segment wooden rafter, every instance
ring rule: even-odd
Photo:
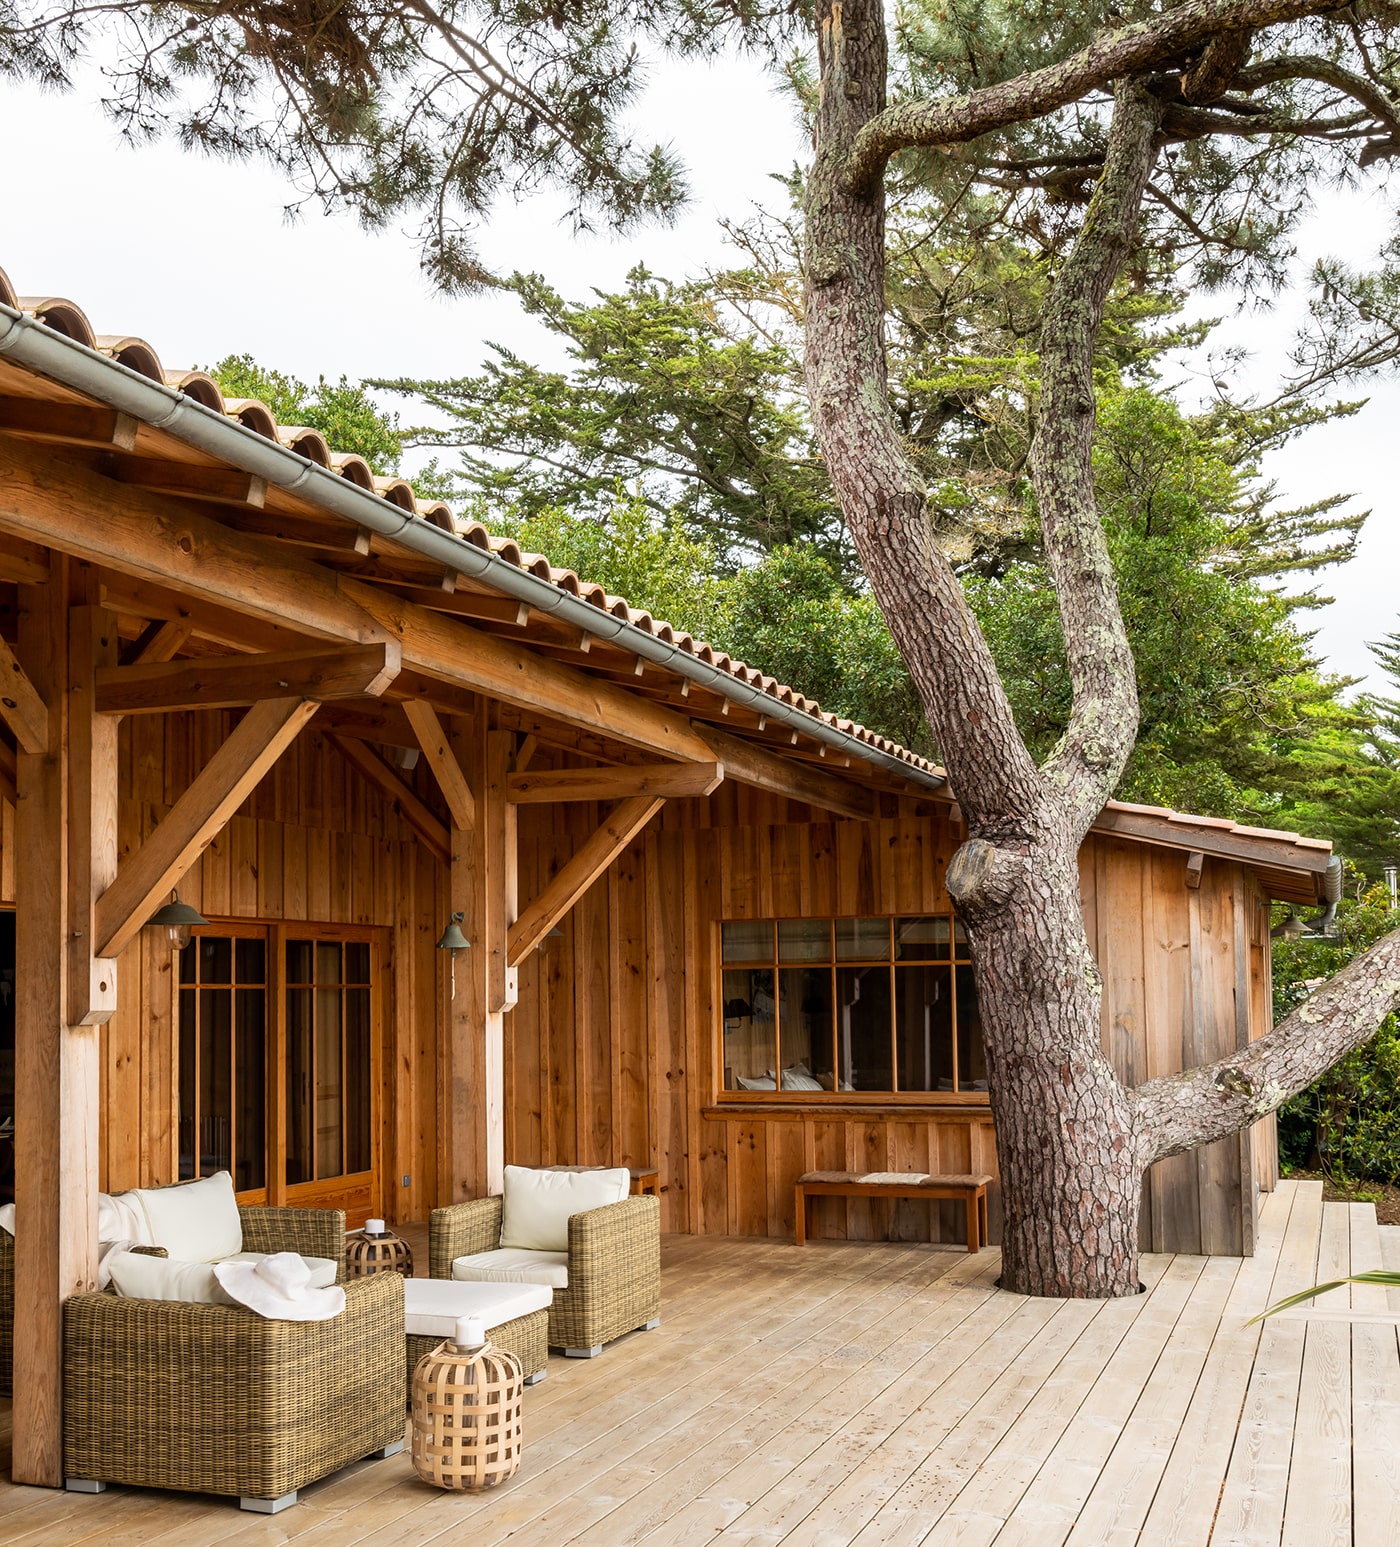
[[[390,641],[360,646],[146,663],[103,669],[97,677],[98,709],[109,714],[163,713],[178,709],[235,707],[263,700],[294,696],[318,700],[379,696],[398,673],[401,657],[398,645]]]
[[[134,938],[154,909],[216,835],[312,717],[318,704],[296,697],[261,701],[254,705],[136,853],[121,868],[114,882],[104,891],[96,907],[95,956],[114,957]]]
[[[509,928],[507,939],[507,959],[510,966],[518,966],[588,889],[645,826],[665,801],[661,798],[642,794],[622,801],[564,865],[548,885]]]
[[[404,820],[445,864],[450,858],[451,842],[448,828],[397,773],[369,746],[355,738],[322,731],[325,740],[368,782],[378,789],[396,806]]]
[[[235,469],[172,461],[160,458],[115,454],[103,460],[105,474],[119,482],[158,493],[179,495],[208,502],[261,509],[265,501],[267,486],[265,479]]]
[[[783,758],[750,742],[704,723],[694,721],[694,729],[724,767],[727,776],[818,807],[856,818],[871,819],[879,814],[879,801],[876,793],[824,770]]]
[[[370,532],[349,521],[329,516],[320,517],[298,513],[293,515],[282,511],[250,507],[244,508],[231,507],[220,519],[237,530],[276,539],[280,543],[364,556],[370,552]]]
[[[76,404],[57,403],[37,398],[0,396],[0,432],[33,441],[60,444],[109,447],[129,451],[135,446],[138,424],[134,418],[109,408]]]
[[[126,664],[131,666],[167,662],[173,659],[195,634],[193,624],[186,619],[152,620],[133,646]]]
[[[436,712],[430,704],[416,700],[404,700],[403,709],[449,808],[454,829],[465,830],[474,826],[476,818],[476,802],[467,779],[458,762],[446,732]]]
[[[674,798],[709,795],[724,779],[724,766],[719,763],[671,764],[512,773],[508,782],[508,799],[517,804],[599,800],[610,801],[641,795]]]

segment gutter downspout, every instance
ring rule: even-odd
[[[584,633],[600,638],[777,722],[931,790],[943,790],[946,779],[868,743],[715,667],[453,533],[448,533],[191,398],[53,330],[29,316],[0,303],[0,352],[31,370],[82,393],[286,491],[303,494],[334,513],[544,613],[556,615]]]

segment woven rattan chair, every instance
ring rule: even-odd
[[[555,1290],[549,1317],[549,1344],[572,1357],[591,1357],[601,1352],[603,1345],[633,1330],[656,1326],[660,1312],[660,1202],[655,1196],[638,1196],[573,1215],[569,1218],[568,1285]],[[500,1244],[504,1200],[494,1197],[432,1210],[429,1235],[430,1276],[450,1279],[455,1258],[495,1250]]]
[[[240,1206],[244,1250],[266,1253],[293,1251],[304,1256],[330,1259],[338,1263],[337,1281],[344,1282],[345,1214],[341,1210]],[[14,1295],[14,1239],[6,1232],[0,1229],[0,1396],[12,1394]]]
[[[239,1496],[242,1507],[272,1513],[295,1502],[296,1490],[361,1458],[392,1453],[403,1445],[405,1396],[403,1282],[397,1273],[382,1273],[347,1283],[345,1313],[325,1322],[270,1321],[243,1307],[127,1299],[105,1292],[73,1296],[64,1310],[64,1470],[70,1489],[93,1492],[108,1482]]]

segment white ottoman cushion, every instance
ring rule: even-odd
[[[507,1284],[412,1278],[405,1280],[405,1330],[407,1334],[448,1338],[454,1334],[457,1320],[463,1317],[479,1318],[488,1330],[531,1313],[548,1309],[554,1296],[551,1288],[535,1284]]]
[[[311,1276],[307,1288],[312,1289],[321,1289],[335,1284],[339,1265],[334,1260],[308,1256],[303,1256],[302,1260],[306,1264]],[[221,1258],[221,1262],[255,1262],[261,1260],[268,1253],[240,1251]]]
[[[504,1169],[503,1212],[500,1247],[566,1253],[569,1245],[568,1222],[572,1215],[625,1200],[630,1191],[630,1171],[626,1168],[573,1171],[555,1171],[507,1165]]]
[[[553,1289],[568,1288],[568,1255],[566,1251],[536,1251],[513,1248],[503,1248],[456,1258],[452,1266],[452,1279],[461,1282],[509,1283],[545,1285]]]

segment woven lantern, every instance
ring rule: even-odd
[[[522,1369],[517,1357],[488,1343],[482,1322],[474,1317],[458,1320],[453,1338],[419,1360],[413,1376],[411,1461],[420,1478],[443,1489],[484,1489],[512,1477],[519,1467],[522,1438]]]
[[[382,1219],[369,1219],[362,1231],[348,1237],[346,1247],[346,1278],[357,1278],[388,1270],[396,1271],[407,1277],[412,1277],[414,1272],[412,1250],[407,1242],[389,1230]]]

